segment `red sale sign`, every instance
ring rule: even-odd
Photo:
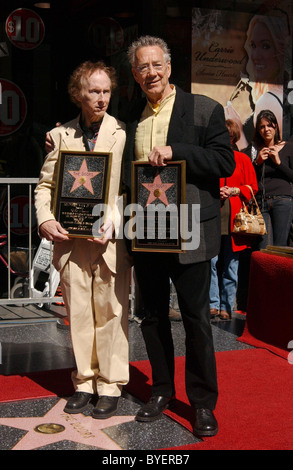
[[[11,81],[4,79],[0,79],[0,137],[9,135],[16,131],[20,128],[24,121],[26,117],[27,111],[27,105],[25,97],[23,93],[19,87]]]
[[[14,10],[7,18],[5,27],[7,36],[13,45],[21,49],[29,50],[38,47],[44,39],[45,29],[44,23],[38,14],[32,10],[23,8],[19,8],[21,9]]]

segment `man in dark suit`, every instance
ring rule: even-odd
[[[163,411],[172,405],[175,396],[174,375],[174,352],[170,321],[168,317],[169,303],[170,277],[175,286],[186,335],[186,391],[195,415],[194,434],[198,436],[214,436],[218,430],[218,424],[213,412],[216,406],[218,394],[217,377],[209,308],[210,261],[220,250],[220,215],[219,178],[231,175],[236,167],[222,107],[219,103],[204,96],[186,93],[169,82],[171,72],[170,53],[165,42],[159,38],[144,36],[131,45],[128,52],[133,74],[147,98],[141,106],[136,106],[134,114],[128,126],[128,136],[124,154],[126,187],[131,188],[131,161],[136,160],[147,160],[154,166],[166,166],[170,160],[186,160],[186,201],[191,210],[193,204],[200,204],[200,239],[198,248],[181,253],[150,253],[133,252],[136,276],[145,310],[145,317],[141,327],[152,369],[152,398],[137,412],[137,421],[152,421],[160,417]]]

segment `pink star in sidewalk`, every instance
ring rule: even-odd
[[[42,417],[6,418],[0,418],[0,425],[12,427],[28,431],[13,448],[12,450],[31,450],[46,446],[61,441],[66,440],[105,450],[123,450],[116,443],[103,432],[103,429],[134,420],[134,416],[114,416],[110,418],[100,420],[94,419],[90,416],[79,414],[74,415],[65,413],[63,410],[67,400],[60,399],[56,405],[49,410],[49,412]],[[36,431],[37,427],[43,424],[53,424],[66,428],[62,431],[54,434],[45,434]]]
[[[154,179],[153,183],[142,183],[143,186],[150,192],[146,205],[147,206],[157,199],[159,199],[167,206],[169,205],[168,200],[166,195],[166,191],[175,184],[173,183],[163,183],[160,175],[158,171]]]
[[[75,180],[70,192],[74,191],[81,186],[84,186],[91,194],[95,194],[92,186],[91,179],[93,178],[101,172],[92,172],[88,171],[86,160],[84,159],[80,168],[79,171],[72,171],[68,170],[68,171],[75,179]]]

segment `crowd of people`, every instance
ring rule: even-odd
[[[186,338],[186,358],[185,385],[194,418],[193,432],[197,437],[214,436],[219,430],[214,412],[218,397],[217,373],[210,317],[217,315],[226,320],[231,318],[237,287],[238,253],[248,249],[248,245],[237,245],[231,235],[233,218],[243,202],[248,203],[252,192],[266,205],[261,206],[269,227],[269,217],[272,222],[272,243],[286,243],[292,219],[291,187],[293,180],[293,144],[281,141],[276,119],[267,111],[258,117],[253,145],[256,150],[256,159],[236,150],[237,126],[226,120],[223,107],[217,102],[205,96],[188,94],[170,82],[171,58],[168,46],[162,39],[144,35],[130,46],[128,56],[134,78],[146,96],[130,110],[127,126],[106,112],[116,83],[114,70],[101,62],[86,62],[76,69],[70,78],[69,91],[71,99],[81,109],[78,117],[52,130],[47,143],[49,150],[35,193],[35,204],[40,236],[54,242],[54,264],[60,273],[62,293],[70,322],[71,339],[76,362],[76,370],[72,376],[75,392],[65,407],[66,413],[81,413],[93,397],[99,397],[93,412],[94,419],[105,419],[116,413],[122,388],[129,380],[128,360],[127,307],[129,288],[129,270],[132,263],[145,311],[141,329],[152,370],[152,392],[150,400],[137,412],[136,421],[151,422],[159,418],[165,409],[174,405],[176,395],[174,373],[174,349],[169,315],[170,279],[175,287]],[[131,172],[133,161],[145,161],[156,167],[164,167],[172,160],[186,160],[186,202],[191,220],[194,205],[200,205],[200,238],[198,247],[179,253],[131,252],[125,240],[115,238],[112,220],[106,218],[97,238],[72,238],[55,218],[53,209],[59,153],[62,149],[82,151],[111,152],[113,156],[109,190],[109,205],[113,206],[121,188],[125,188],[129,203],[132,195]],[[217,271],[221,255],[224,260],[221,277]]]
[[[234,150],[236,165],[235,171],[227,183],[220,180],[220,190],[221,200],[229,201],[229,212],[222,203],[221,214],[222,220],[226,220],[226,225],[222,225],[222,245],[220,253],[222,257],[222,263],[218,262],[218,257],[212,260],[212,270],[210,296],[211,319],[217,316],[224,320],[229,320],[233,309],[237,306],[237,298],[239,259],[239,252],[245,250],[251,252],[265,248],[269,245],[280,246],[288,246],[293,217],[293,151],[292,142],[286,142],[282,140],[277,118],[271,110],[263,110],[257,115],[255,131],[252,142],[242,153]],[[252,197],[251,189],[255,196],[265,222],[267,234],[249,240],[249,245],[239,245],[233,237],[232,231],[235,214],[239,211],[243,200],[247,204]],[[239,127],[235,121],[226,120],[229,130],[233,147],[239,138]],[[243,257],[243,263],[249,262],[249,257]],[[246,285],[250,281],[246,276]],[[227,219],[230,223],[227,228]],[[245,271],[249,274],[249,268]]]
[[[242,241],[242,244],[238,243],[232,236],[233,222],[236,215],[240,210],[242,206],[242,201],[249,203],[252,195],[251,191],[256,195],[258,188],[255,171],[252,163],[249,157],[244,153],[237,150],[236,143],[239,139],[240,129],[236,122],[230,120],[226,120],[227,129],[228,128],[235,159],[236,167],[234,173],[230,177],[220,180],[221,220],[221,247],[219,255],[211,260],[210,312],[212,318],[218,316],[223,320],[230,320],[235,303],[238,281],[239,252],[248,249],[249,246]]]
[[[293,212],[293,194],[292,190],[293,184],[293,151],[292,142],[282,140],[277,118],[271,110],[261,110],[257,116],[256,121],[256,126],[252,143],[243,151],[249,156],[255,171],[257,182],[256,200],[263,216],[267,230],[266,234],[251,241],[249,253],[253,251],[263,249],[270,245],[283,247],[291,245],[291,240]],[[249,259],[250,258],[244,258],[244,263]]]

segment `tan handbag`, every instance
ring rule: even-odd
[[[267,232],[265,222],[258,205],[251,187],[247,185],[251,191],[253,202],[251,208],[251,212],[249,212],[243,200],[242,203],[242,207],[240,211],[236,215],[234,219],[233,226],[232,234],[247,235],[251,236],[256,235],[265,235]]]

